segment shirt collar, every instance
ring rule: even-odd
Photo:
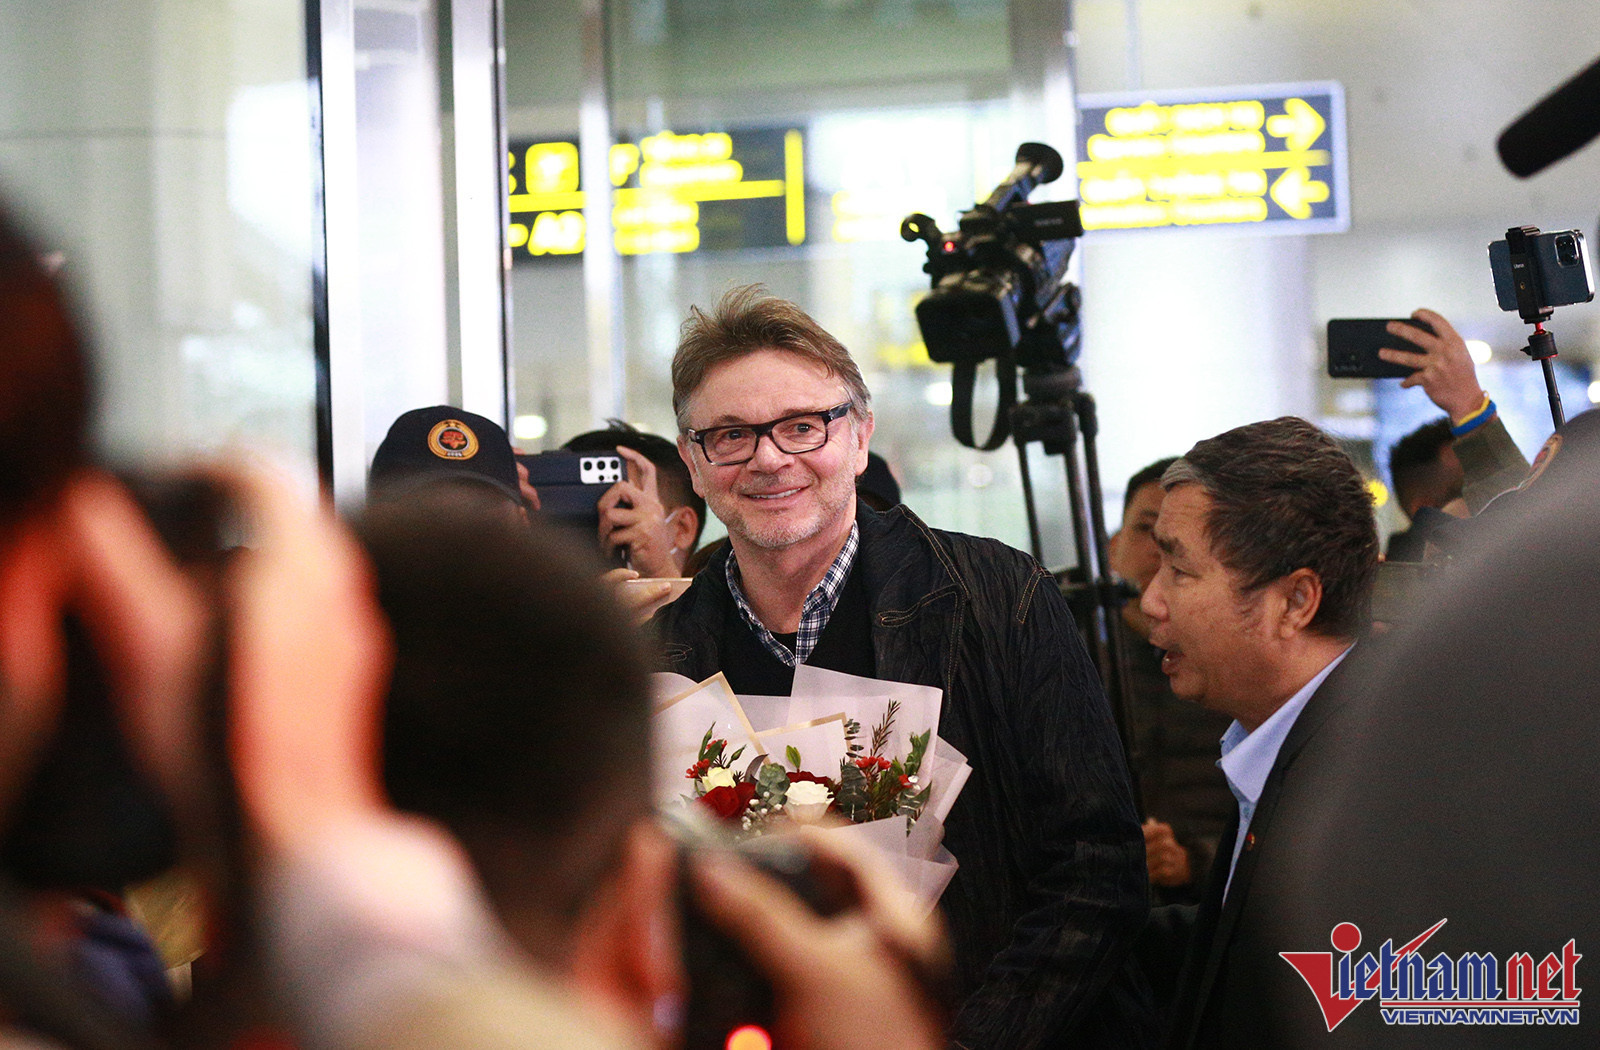
[[[1351,650],[1349,646],[1333,659],[1254,731],[1248,731],[1235,719],[1221,739],[1221,758],[1218,764],[1222,769],[1234,794],[1240,801],[1253,807],[1258,800],[1283,744],[1299,715],[1311,697]]]
[[[851,529],[841,550],[820,581],[804,601],[793,650],[778,640],[756,615],[742,589],[742,577],[731,545],[725,566],[725,578],[739,614],[765,648],[781,661],[793,667],[803,663],[814,648],[827,621],[839,600],[844,582],[848,576],[859,546],[860,526],[852,521]]]

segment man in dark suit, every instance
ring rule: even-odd
[[[1246,976],[1274,964],[1294,976],[1270,946],[1243,948],[1256,866],[1279,832],[1273,820],[1279,797],[1338,711],[1334,674],[1367,624],[1378,546],[1370,499],[1357,468],[1329,437],[1302,419],[1287,417],[1238,428],[1199,443],[1161,477],[1165,495],[1154,531],[1162,562],[1140,602],[1174,694],[1234,718],[1221,742],[1221,765],[1239,809],[1221,842],[1199,910],[1168,914],[1156,928],[1169,930],[1168,957],[1188,941],[1172,1015],[1172,1046],[1263,1046],[1271,1034],[1251,1032],[1259,1015],[1259,986]]]

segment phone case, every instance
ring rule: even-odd
[[[1377,356],[1379,348],[1408,349],[1407,341],[1390,334],[1387,329],[1390,319],[1334,319],[1327,322],[1327,374],[1334,378],[1403,378],[1411,375],[1414,369],[1384,361]],[[1394,319],[1430,332],[1431,326],[1409,318]]]

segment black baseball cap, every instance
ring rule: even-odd
[[[524,504],[513,450],[504,428],[486,417],[449,406],[433,406],[404,412],[392,425],[375,453],[369,476],[370,489],[375,497],[393,497],[423,485],[445,480],[478,483],[493,487],[520,506]]]

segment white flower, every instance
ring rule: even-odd
[[[737,781],[733,771],[724,767],[712,767],[702,776],[700,782],[704,792],[708,792],[718,787],[734,787]]]
[[[825,785],[809,781],[800,781],[789,784],[786,795],[786,803],[790,805],[821,803],[825,805],[831,802],[833,797],[831,793]]]
[[[789,784],[786,796],[786,809],[796,822],[803,824],[813,824],[824,818],[833,796],[823,784],[807,781],[801,781]]]

